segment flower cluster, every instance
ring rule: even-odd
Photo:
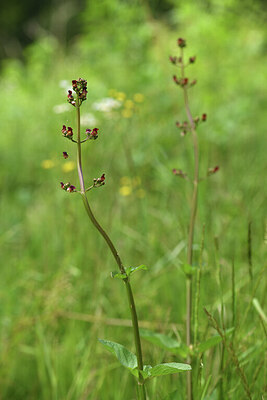
[[[182,88],[186,87],[188,88],[193,86],[198,82],[194,79],[190,83],[188,78],[177,78],[177,77],[175,74],[173,77],[173,80],[177,85],[182,87]]]
[[[101,177],[96,179],[95,177],[93,181],[94,181],[94,182],[93,186],[95,187],[99,187],[104,185],[105,183],[105,173],[104,175],[103,173]]]
[[[185,136],[188,131],[189,130],[191,129],[187,121],[185,121],[181,123],[178,121],[177,120],[176,125],[181,131],[181,136]],[[205,122],[207,118],[207,114],[203,113],[205,114],[202,114],[201,118],[197,117],[196,116],[193,120],[196,126],[197,126],[199,122]]]
[[[100,129],[96,128],[92,129],[94,130],[88,129],[86,129],[87,140],[88,139],[94,139],[94,140],[98,138],[98,130]]]
[[[185,179],[187,178],[187,174],[182,171],[181,169],[177,170],[178,169],[173,169],[172,171],[174,175],[180,176],[181,177]]]
[[[65,124],[64,126],[63,124],[62,131],[62,135],[67,138],[71,140],[73,137],[73,129],[70,127],[66,128]]]
[[[68,102],[74,106],[76,106],[76,102],[78,101],[79,102],[78,106],[79,105],[84,101],[87,99],[87,81],[81,78],[77,79],[79,80],[72,80],[72,86],[73,90],[77,95],[76,101],[75,102],[72,90],[68,90],[68,94],[67,99],[68,97]]]
[[[75,186],[70,184],[71,183],[66,183],[60,182],[61,188],[66,191],[71,192],[76,192],[76,188]]]

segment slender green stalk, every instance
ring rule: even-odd
[[[86,193],[84,182],[82,167],[82,154],[81,150],[80,129],[80,105],[78,97],[76,104],[77,114],[77,164],[79,180],[80,182],[81,194],[84,206],[88,216],[95,227],[103,237],[110,249],[114,257],[119,269],[122,274],[125,274],[126,272],[120,257],[114,245],[109,236],[101,226],[95,217],[89,204]],[[144,379],[141,373],[143,369],[143,364],[141,343],[138,323],[138,319],[133,295],[129,279],[128,277],[123,280],[126,286],[128,301],[131,314],[133,328],[138,367],[139,372],[138,381],[138,394],[139,400],[146,400],[145,383]]]
[[[195,227],[195,223],[197,211],[198,201],[199,168],[199,149],[195,123],[193,119],[191,111],[189,105],[188,90],[185,84],[183,88],[184,96],[184,101],[186,112],[190,125],[193,140],[194,156],[194,169],[193,188],[193,192],[191,202],[191,208],[189,230],[188,234],[187,255],[187,264],[192,265],[193,257],[193,244]],[[187,277],[186,286],[186,344],[190,349],[192,345],[192,324],[191,320],[192,310],[192,275]],[[192,381],[192,374],[190,370],[187,374],[187,400],[193,400]],[[185,77],[185,67],[183,54],[183,50],[181,47],[181,57],[182,61],[181,66],[181,76],[183,80]],[[188,355],[187,360],[188,363],[191,363],[191,357],[192,356]]]

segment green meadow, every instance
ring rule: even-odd
[[[205,176],[207,169],[219,165],[219,172],[201,182],[194,245],[194,266],[202,265],[199,312],[199,340],[203,341],[217,334],[202,308],[207,308],[224,330],[234,328],[231,338],[234,350],[248,382],[253,400],[264,399],[266,366],[266,317],[264,313],[266,252],[266,151],[267,99],[266,95],[267,31],[261,6],[247,2],[227,1],[170,3],[170,9],[161,14],[152,12],[148,2],[111,0],[98,3],[88,2],[80,17],[81,30],[66,47],[48,31],[24,50],[24,59],[3,60],[0,74],[1,100],[0,114],[1,142],[0,162],[1,198],[0,250],[1,258],[0,281],[0,400],[132,400],[136,398],[134,377],[98,342],[99,338],[121,343],[134,352],[133,336],[124,285],[110,275],[117,267],[104,241],[87,218],[79,194],[61,191],[60,182],[69,182],[78,187],[75,145],[61,136],[62,124],[75,127],[75,109],[65,101],[73,79],[84,78],[88,83],[88,98],[81,108],[82,129],[99,127],[99,139],[83,144],[83,165],[86,183],[106,173],[106,185],[87,194],[95,215],[114,241],[126,266],[147,265],[148,270],[135,273],[131,280],[141,327],[185,343],[185,275],[182,267],[185,262],[191,197],[191,184],[172,173],[173,167],[193,174],[192,136],[182,136],[174,123],[186,120],[182,94],[171,78],[177,72],[169,60],[170,55],[178,55],[177,38],[183,36],[187,40],[186,56],[196,56],[196,62],[188,68],[188,76],[198,82],[190,91],[190,104],[194,117],[207,113],[207,121],[198,127],[200,150],[200,176]],[[241,400],[247,398],[235,364],[221,342],[203,353],[199,370],[200,389],[194,400]],[[147,385],[148,400],[186,400],[186,375],[182,373],[150,380]],[[180,354],[141,338],[145,363],[186,362]],[[67,150],[69,157],[66,161],[61,154]]]

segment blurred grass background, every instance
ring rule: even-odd
[[[171,81],[175,70],[167,58],[177,54],[176,38],[184,37],[187,41],[186,55],[197,56],[196,64],[188,70],[189,77],[199,82],[189,93],[193,115],[208,114],[208,121],[199,128],[202,176],[210,166],[220,165],[220,172],[201,184],[195,240],[197,256],[204,222],[206,227],[203,280],[201,292],[200,329],[204,336],[208,323],[201,306],[210,307],[219,319],[218,282],[214,237],[218,238],[226,311],[226,326],[231,327],[231,270],[233,261],[236,269],[238,344],[237,349],[256,398],[263,396],[264,376],[263,359],[264,333],[257,312],[250,306],[252,296],[256,297],[263,308],[265,289],[263,275],[266,251],[266,234],[264,173],[266,169],[266,66],[267,58],[266,3],[258,1],[217,0],[180,2],[173,0],[155,1],[85,0],[81,2],[52,1],[33,10],[30,1],[5,5],[2,13],[1,58],[1,151],[0,155],[1,207],[0,241],[1,261],[0,297],[1,337],[1,356],[0,399],[83,400],[134,399],[134,380],[98,344],[97,337],[120,342],[133,350],[131,329],[109,324],[107,318],[130,319],[123,285],[109,276],[116,268],[103,240],[86,219],[79,195],[68,195],[60,189],[59,181],[79,185],[75,168],[76,147],[61,136],[62,124],[75,126],[75,111],[66,102],[66,90],[72,79],[85,78],[88,82],[88,100],[82,105],[82,114],[89,122],[84,127],[99,127],[99,139],[83,146],[85,175],[88,184],[104,172],[107,182],[105,186],[90,193],[89,199],[97,217],[111,235],[126,265],[147,264],[151,271],[134,275],[133,284],[140,320],[156,323],[157,331],[172,334],[167,323],[177,323],[180,337],[184,340],[185,302],[185,281],[181,266],[185,259],[185,241],[189,216],[190,184],[172,175],[171,168],[181,168],[190,174],[192,170],[192,144],[190,135],[181,138],[174,122],[186,119],[181,93]],[[150,399],[163,399],[167,392],[180,388],[183,400],[184,376],[157,379],[149,384]],[[225,399],[241,399],[244,393],[234,370],[228,366]],[[213,373],[206,399],[217,399],[217,370],[211,360],[217,353],[214,349],[204,363],[203,375]],[[173,360],[182,361],[144,342],[145,363],[150,364]],[[252,257],[253,279],[249,278],[247,234],[250,221],[252,232]],[[107,97],[120,101],[120,106],[108,112],[95,109]],[[66,162],[61,151],[68,151],[70,157]],[[254,383],[256,367],[260,367]]]

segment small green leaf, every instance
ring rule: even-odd
[[[120,273],[116,272],[111,272],[111,277],[114,278],[123,279],[127,278],[127,275],[125,274]]]
[[[152,368],[152,366],[150,365],[144,365],[143,370],[142,372],[141,370],[141,373],[144,379],[146,379],[151,376],[150,372]]]
[[[198,352],[202,353],[203,352],[215,346],[221,342],[222,341],[222,337],[219,335],[217,334],[209,338],[205,341],[199,344],[197,348]],[[233,332],[234,328],[230,328],[225,331],[225,335],[227,336],[231,334]]]
[[[126,348],[122,345],[117,343],[105,340],[99,339],[98,339],[100,343],[102,343],[108,351],[109,351],[114,355],[115,355],[121,364],[125,367],[129,369],[132,374],[136,376],[136,371],[133,370],[138,367],[137,366],[137,360],[136,355],[131,352]]]
[[[173,363],[167,363],[159,364],[153,367],[152,368],[150,371],[150,375],[151,377],[160,376],[178,373],[179,372],[187,371],[191,370],[191,366],[189,364],[185,364],[172,362]]]
[[[169,351],[182,357],[186,357],[188,354],[188,350],[187,346],[181,343],[180,343],[175,339],[169,336],[151,331],[150,330],[140,329],[140,333],[141,337],[158,346],[159,347]]]
[[[197,268],[185,263],[185,264],[182,265],[182,269],[186,276],[191,276],[196,273]]]
[[[136,272],[136,271],[143,270],[148,270],[148,267],[145,265],[141,265],[136,267],[131,267],[131,266],[126,268],[126,272],[127,276],[129,276]]]

